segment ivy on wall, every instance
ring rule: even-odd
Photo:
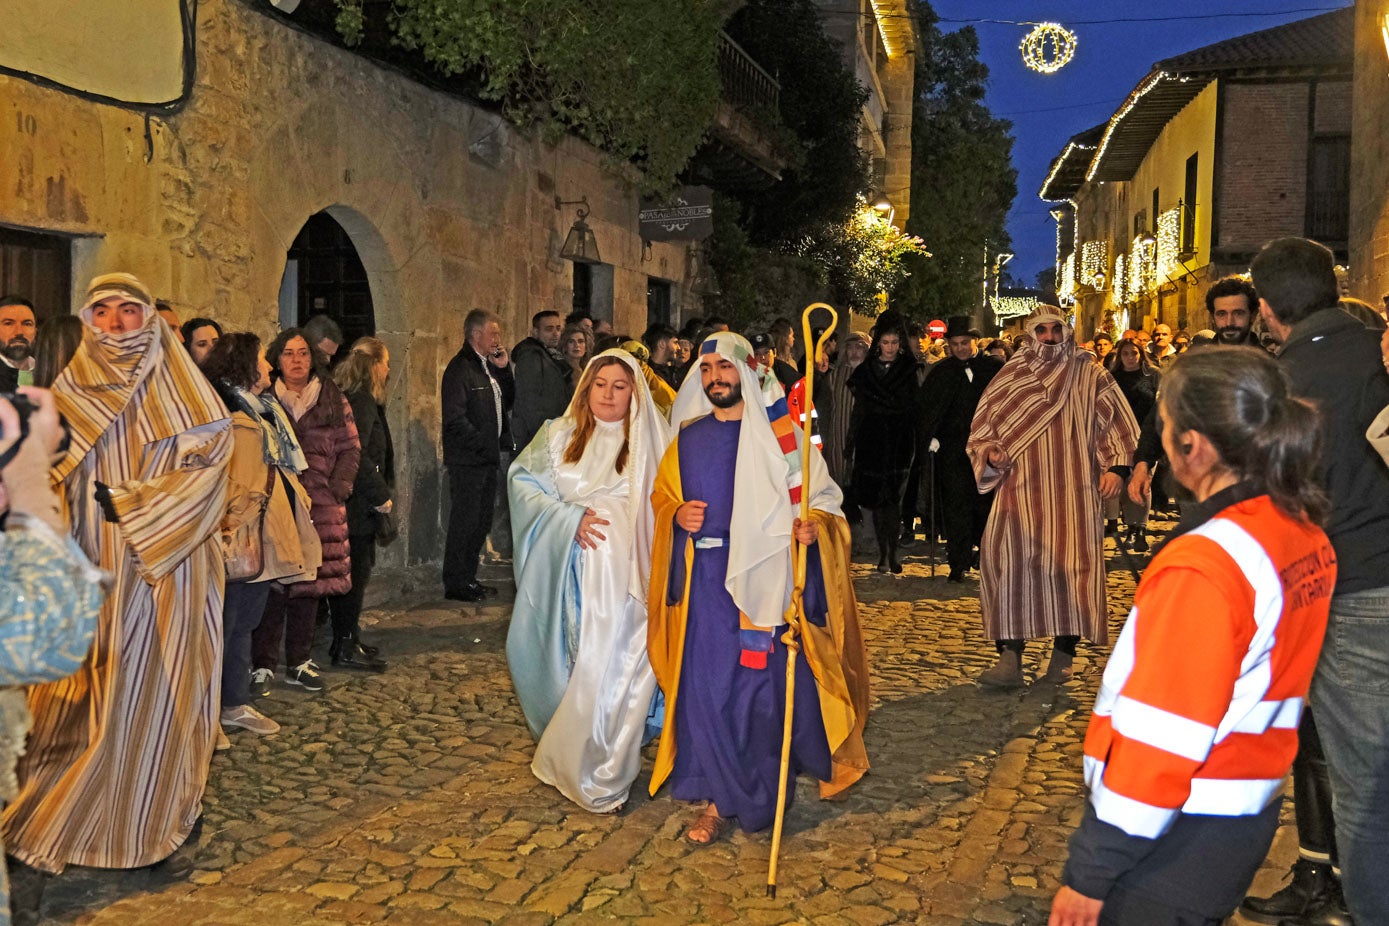
[[[337,0],[337,28],[349,45],[359,43],[368,29],[388,29],[395,44],[418,53],[443,75],[475,74],[484,100],[499,103],[511,121],[538,128],[554,138],[570,131],[619,159],[633,161],[641,167],[643,192],[663,192],[672,188],[712,122],[721,93],[716,58],[719,30],[730,7],[729,0],[394,0],[389,5],[362,0]]]

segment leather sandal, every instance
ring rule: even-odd
[[[729,827],[729,821],[710,809],[705,809],[696,818],[684,834],[685,841],[695,846],[706,847],[719,841],[725,834]],[[703,840],[698,836],[706,836]]]

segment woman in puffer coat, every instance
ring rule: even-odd
[[[300,328],[284,330],[271,344],[266,357],[275,372],[274,394],[289,414],[309,467],[299,477],[311,500],[311,516],[322,544],[322,563],[315,579],[272,590],[263,618],[253,637],[253,695],[266,693],[279,663],[282,635],[286,683],[310,691],[321,691],[323,684],[317,666],[310,657],[319,599],[325,596],[345,594],[351,587],[349,542],[346,507],[359,466],[361,451],[351,406],[325,370]]]

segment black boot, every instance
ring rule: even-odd
[[[32,926],[40,921],[40,910],[45,887],[51,875],[34,868],[14,857],[6,855],[5,862],[9,874],[10,888],[10,920],[13,926]]]
[[[1321,900],[1314,903],[1306,913],[1299,917],[1294,917],[1283,920],[1278,926],[1354,926],[1354,921],[1346,907],[1339,880],[1333,876],[1330,887],[1322,896]]]
[[[184,842],[167,857],[153,866],[168,876],[175,879],[184,879],[193,873],[195,860],[200,843],[203,826],[203,818],[199,816]]]
[[[1339,897],[1339,885],[1329,864],[1299,857],[1291,870],[1291,881],[1284,888],[1270,896],[1263,898],[1247,896],[1240,906],[1240,912],[1246,917],[1260,923],[1279,924],[1290,918],[1295,920],[1311,911],[1334,889]]]
[[[360,637],[360,633],[359,629],[354,629],[352,633],[352,639],[362,651],[370,656],[375,657],[379,655],[380,651],[379,647],[363,643]]]
[[[888,563],[890,572],[895,575],[899,575],[903,572],[903,568],[898,551],[898,544],[890,540],[888,544]]]
[[[376,672],[383,672],[387,667],[386,662],[369,653],[349,635],[336,640],[329,649],[332,666]]]

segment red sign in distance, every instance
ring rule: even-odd
[[[946,322],[937,319],[929,322],[927,328],[928,332],[932,338],[940,338],[945,335],[947,328]]]

